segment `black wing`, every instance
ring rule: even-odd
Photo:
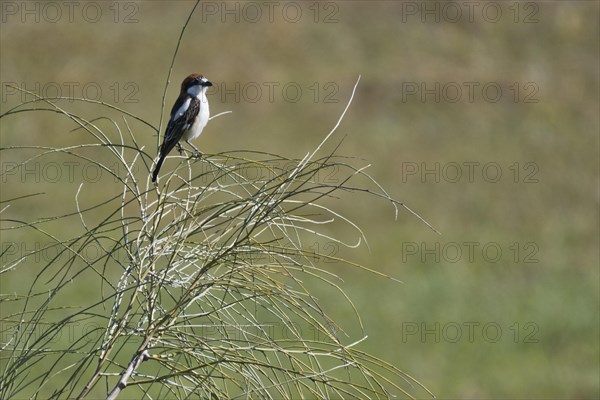
[[[181,139],[185,131],[190,128],[199,112],[200,106],[200,102],[197,98],[192,98],[189,106],[185,112],[178,118],[170,120],[167,126],[160,152],[160,156],[164,158]],[[176,110],[174,106],[174,112]]]
[[[177,101],[175,104],[171,113],[171,118],[165,131],[163,142],[160,148],[160,156],[152,175],[152,181],[155,182],[157,178],[158,174],[166,156],[180,140],[186,130],[190,128],[199,112],[200,106],[200,101],[196,98],[191,98],[190,104],[186,111],[178,118],[173,119],[175,113],[181,106],[183,102]]]

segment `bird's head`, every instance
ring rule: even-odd
[[[212,83],[206,79],[203,75],[195,73],[185,78],[181,86],[181,93],[185,92],[192,96],[196,96],[202,92],[202,91],[206,91],[208,87],[212,86]]]

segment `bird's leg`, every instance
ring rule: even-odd
[[[199,158],[202,156],[202,152],[195,146],[193,144],[186,140],[186,143],[192,147],[195,150],[193,154],[192,153],[192,157]]]
[[[177,150],[180,154],[182,156],[184,155],[185,151],[179,142],[177,142],[176,145]]]

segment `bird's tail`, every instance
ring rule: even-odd
[[[156,182],[157,177],[161,167],[164,161],[165,157],[161,155],[157,163],[152,175],[152,182]]]

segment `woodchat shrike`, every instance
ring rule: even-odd
[[[152,175],[152,182],[156,182],[157,176],[164,161],[169,152],[176,146],[181,154],[183,149],[179,142],[183,140],[191,146],[195,151],[195,156],[200,156],[203,154],[189,141],[197,138],[201,134],[209,119],[209,106],[206,95],[206,91],[212,84],[203,75],[194,73],[185,78],[181,85],[180,95],[173,106],[168,124],[166,128],[157,163]]]

